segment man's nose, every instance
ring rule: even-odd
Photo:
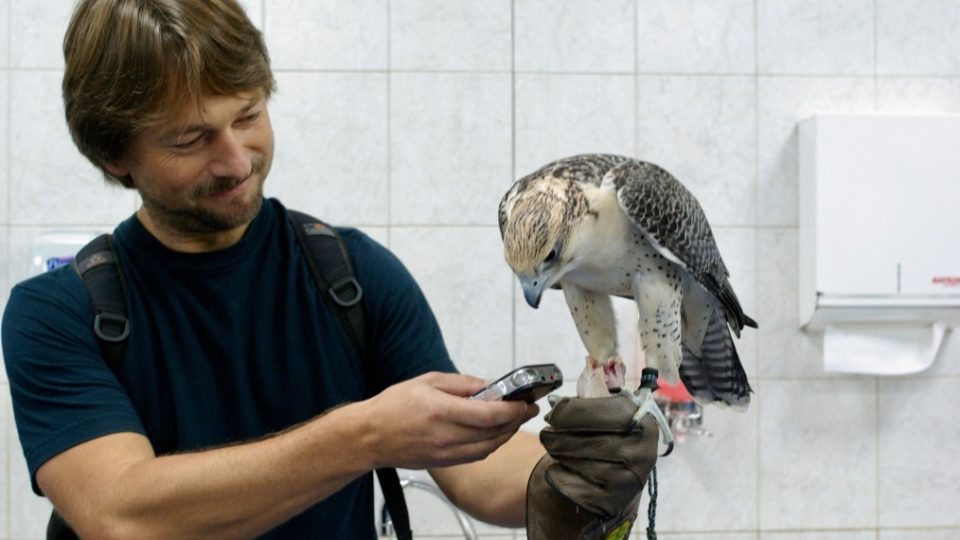
[[[245,150],[241,139],[236,132],[228,130],[217,134],[212,144],[212,155],[209,167],[210,173],[216,177],[224,177],[245,178],[250,175],[252,167],[251,159]]]

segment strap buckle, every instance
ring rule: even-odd
[[[100,339],[111,342],[122,342],[129,336],[129,321],[125,316],[113,313],[105,312],[101,312],[96,315],[94,323],[94,330],[96,334]]]
[[[361,300],[363,293],[361,286],[354,277],[348,277],[338,281],[331,286],[328,291],[330,295],[337,304],[343,307],[350,307],[355,305]],[[344,293],[346,293],[346,297],[343,297]]]

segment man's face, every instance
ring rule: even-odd
[[[161,124],[138,135],[132,140],[123,158],[106,166],[116,176],[129,175],[144,202],[139,215],[146,226],[164,242],[166,236],[196,238],[224,236],[239,237],[258,212],[262,201],[262,187],[272,162],[274,140],[266,101],[258,92],[233,96],[209,96],[202,99],[199,107],[189,107]]]

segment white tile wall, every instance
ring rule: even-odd
[[[759,72],[766,74],[801,74],[860,75],[874,73],[874,0],[757,0],[757,47]]]
[[[10,26],[9,22],[10,18],[10,0],[0,0],[0,14],[2,14],[2,19],[0,19],[0,67],[7,67],[9,64],[9,38]]]
[[[461,539],[465,536],[457,516],[449,506],[435,495],[424,490],[408,488],[404,492],[410,512],[410,524],[416,538],[426,538]],[[485,539],[514,540],[514,530],[486,524],[475,520],[470,520],[475,532]],[[402,478],[411,477],[428,483],[432,481],[426,472],[402,470],[398,472]]]
[[[9,295],[9,291],[12,283],[9,271],[9,227],[5,225],[0,225],[0,251],[3,255],[4,259],[0,264],[0,304],[5,306]],[[8,384],[6,371],[4,368],[0,374],[0,385],[4,385]],[[0,367],[4,367],[4,359],[2,350],[0,350]],[[6,391],[8,389],[4,386],[2,389]],[[3,465],[0,465],[1,470]]]
[[[880,530],[878,540],[956,540],[958,533],[957,529],[945,529],[917,530],[919,529],[893,530]]]
[[[11,66],[15,68],[62,68],[63,64],[62,42],[64,33],[75,2],[71,0],[50,0],[42,2],[35,2],[20,0],[7,0],[11,6],[10,25],[10,44]]]
[[[424,225],[496,225],[497,219],[497,202],[511,182],[510,76],[497,74],[401,73],[391,76],[390,123],[390,215],[392,223]]]
[[[758,83],[757,112],[758,137],[757,141],[758,177],[758,224],[797,227],[798,186],[797,181],[797,122],[816,113],[839,112],[868,112],[874,110],[875,80],[865,78],[820,78],[760,77]]]
[[[757,413],[759,408],[755,403],[744,414],[710,407],[704,411],[703,426],[712,436],[688,437],[684,443],[678,445],[670,456],[660,459],[658,465],[658,528],[667,531],[721,531],[754,530],[758,527],[759,516],[755,498],[758,488],[758,477],[756,473],[758,450]]]
[[[877,521],[877,492],[876,383],[872,377],[855,379],[761,380],[757,389],[760,420],[759,498],[760,526],[765,529],[832,529],[873,527]]]
[[[9,195],[9,188],[8,131],[9,121],[8,117],[9,89],[9,72],[4,70],[0,72],[0,109],[0,223],[7,225],[10,202]],[[0,34],[0,40],[4,36]]]
[[[293,203],[333,223],[387,225],[388,215],[387,78],[384,74],[362,73],[280,72],[276,76],[278,89],[272,101],[270,112],[274,125],[276,153],[271,174],[265,185],[265,194]]]
[[[349,2],[333,0],[265,0],[265,18],[264,29],[273,67],[277,69],[313,70],[320,69],[351,70],[384,70],[388,65],[388,42],[387,38],[388,0],[356,0]]]
[[[11,413],[10,398],[8,386],[5,381],[0,386],[1,393],[0,398],[0,431],[0,465],[0,480],[4,488],[0,492],[0,508],[4,509],[0,514],[0,533],[9,538],[9,512],[5,510],[9,508],[9,498],[11,494],[9,489],[10,483],[9,453],[10,445],[6,443],[10,435],[14,430],[10,427],[13,423]]]
[[[957,465],[957,449],[960,444],[960,417],[955,412],[960,409],[960,378],[951,377],[934,380],[924,379],[879,379],[878,412],[879,467],[878,503],[880,526],[899,527],[933,526],[942,527],[960,527],[960,469]]]
[[[633,77],[617,75],[546,74],[518,74],[515,79],[514,99],[516,172],[518,177],[534,171],[542,165],[559,157],[582,153],[596,153],[633,154],[636,142],[635,113],[636,109],[635,82]]]
[[[798,265],[798,238],[796,229],[759,229],[757,244],[757,294],[758,308],[756,318],[760,327],[756,333],[758,345],[758,372],[761,377],[822,377],[822,334],[808,333],[799,330],[798,299],[797,291],[799,286]]]
[[[514,0],[514,49],[515,66],[518,71],[573,72],[632,72],[634,68],[635,27],[634,23],[635,9],[633,0],[593,0],[589,2],[538,0]]]
[[[869,531],[839,531],[817,532],[762,532],[760,535],[760,540],[875,540],[876,536],[876,532],[871,530]]]
[[[955,77],[960,75],[960,40],[956,39],[960,31],[960,4],[953,0],[877,0],[877,72],[882,75],[938,75]]]
[[[532,309],[525,301],[516,279],[510,276],[514,291],[513,300],[516,334],[514,340],[516,365],[543,363],[556,363],[568,381],[578,376],[583,368],[586,351],[571,318],[563,297],[562,291],[552,290],[544,292],[538,309]]]
[[[753,225],[756,220],[756,162],[755,81],[750,77],[640,77],[637,86],[638,118],[637,153],[645,159],[655,162],[681,179],[702,204],[711,225]]]
[[[263,30],[263,20],[264,0],[238,0],[238,2],[244,9],[247,13],[252,23],[260,29]]]
[[[511,2],[507,0],[488,0],[481,2],[466,0],[411,0],[390,3],[390,66],[392,70],[404,71],[413,70],[488,71],[509,72],[511,65]]]
[[[754,0],[694,0],[682,2],[671,0],[637,0],[637,70],[641,73],[722,73],[753,74],[755,65],[754,22]]]
[[[501,256],[500,238],[494,228],[423,227],[409,228],[394,228],[391,233],[391,246],[421,285],[440,323],[449,352],[461,371],[492,379],[507,371],[512,365],[512,346],[510,274],[508,269],[498,265],[478,264],[479,261],[495,260]]]
[[[736,345],[755,392],[745,414],[709,407],[704,422],[714,437],[689,440],[661,462],[658,532],[668,540],[943,540],[960,538],[960,468],[957,464],[960,332],[953,332],[932,369],[908,378],[839,377],[822,372],[821,338],[797,329],[797,121],[817,112],[901,111],[960,114],[960,4],[952,0],[447,0],[294,0],[243,0],[255,24],[264,29],[280,87],[271,105],[278,151],[266,193],[334,222],[358,226],[395,251],[417,278],[437,315],[449,348],[462,370],[492,379],[515,364],[556,361],[571,380],[578,376],[585,353],[558,291],[547,292],[539,311],[528,308],[503,261],[495,217],[498,201],[513,179],[555,158],[582,152],[614,152],[656,162],[676,174],[700,200],[710,220],[740,301],[761,329],[747,329]],[[25,277],[30,241],[39,233],[62,228],[107,229],[136,208],[134,193],[104,188],[99,173],[75,152],[64,125],[59,93],[62,33],[74,1],[0,0],[0,304],[4,306],[10,285]],[[0,539],[42,539],[50,504],[32,495],[9,408],[5,373],[0,378]],[[437,503],[411,496],[415,524],[434,538],[457,538],[457,526]],[[623,329],[620,348],[632,371],[638,370],[636,344]],[[523,538],[523,533],[480,525],[483,538]],[[628,322],[634,307],[617,301],[617,313]],[[644,523],[638,523],[632,537],[642,539]],[[544,425],[539,418],[527,426],[534,432]]]
[[[913,113],[932,114],[942,113],[955,114],[960,114],[960,79],[938,78],[896,78],[887,80],[879,79],[877,89],[877,110],[895,112],[908,111]]]
[[[17,136],[10,138],[9,148],[11,159],[10,168],[10,221],[13,225],[111,223],[129,216],[134,209],[133,191],[115,187],[104,187],[105,181],[101,173],[75,150],[63,118],[63,108],[60,99],[60,72],[51,70],[38,71],[12,71],[9,103],[10,107],[9,130]]]
[[[700,532],[696,533],[658,533],[658,538],[662,538],[665,540],[756,540],[756,534],[752,532],[722,533],[704,533]],[[646,524],[641,522],[636,524],[634,528],[633,537],[638,540],[643,540],[647,538],[645,531]]]

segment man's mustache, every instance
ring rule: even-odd
[[[215,177],[209,182],[198,187],[195,191],[194,196],[201,197],[214,195],[228,191],[235,188],[246,180],[252,177],[262,173],[265,165],[265,158],[262,156],[256,156],[251,159],[251,172],[245,177]]]

